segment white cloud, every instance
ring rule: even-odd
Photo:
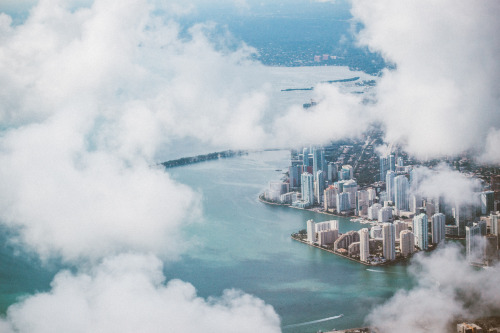
[[[352,15],[365,26],[359,34],[359,41],[398,66],[395,70],[385,72],[377,88],[377,102],[374,107],[376,113],[385,125],[386,141],[402,143],[408,152],[420,158],[431,158],[446,155],[453,155],[472,149],[485,154],[493,161],[499,162],[499,154],[493,155],[496,151],[484,146],[488,134],[500,129],[500,113],[497,108],[500,103],[499,84],[500,65],[497,60],[497,51],[500,47],[500,40],[496,38],[500,25],[498,18],[500,11],[500,3],[493,1],[478,3],[447,1],[434,2],[430,1],[361,1],[353,1]],[[497,136],[490,136],[496,145],[500,143]]]
[[[368,318],[369,322],[384,332],[442,332],[447,331],[450,323],[458,318],[471,319],[488,316],[497,313],[500,309],[500,294],[497,286],[500,282],[500,266],[478,270],[468,264],[462,254],[459,246],[448,243],[447,247],[440,248],[429,256],[417,255],[410,268],[416,286],[408,291],[400,291],[392,298],[382,305],[374,309]]]
[[[39,293],[29,297],[9,308],[6,318],[0,320],[1,332],[32,332],[36,333],[49,332],[182,332],[259,332],[268,333],[280,331],[280,320],[273,308],[257,298],[236,290],[226,290],[221,297],[204,299],[197,296],[195,288],[191,284],[176,280],[169,281],[165,286],[161,262],[153,256],[142,256],[129,254],[107,259],[88,273],[73,274],[67,271],[61,272],[53,279],[51,292]]]
[[[447,203],[453,205],[457,204],[474,203],[477,198],[473,194],[481,191],[481,183],[477,178],[469,177],[458,171],[453,170],[447,165],[442,163],[432,169],[425,167],[418,167],[414,169],[412,176],[415,181],[412,185],[412,192],[428,198],[436,198],[443,197]]]

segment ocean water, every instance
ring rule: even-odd
[[[203,220],[186,226],[184,233],[192,248],[178,261],[165,263],[164,273],[168,280],[179,279],[193,284],[201,297],[220,296],[225,289],[235,288],[259,297],[272,306],[281,317],[283,332],[315,332],[334,328],[338,329],[362,326],[365,318],[372,308],[390,298],[398,289],[411,287],[412,283],[409,279],[405,264],[371,269],[365,266],[294,241],[290,238],[290,234],[304,228],[307,220],[323,221],[333,219],[332,216],[284,207],[267,205],[258,201],[258,195],[266,186],[269,180],[279,179],[289,162],[289,151],[256,152],[244,156],[195,164],[167,170],[173,178],[196,189],[203,196]],[[35,258],[16,252],[16,247],[8,243],[9,236],[6,229],[2,229],[0,256],[0,310],[3,315],[8,306],[24,295],[49,290],[52,277],[59,270],[56,265],[44,266]],[[351,222],[345,218],[339,218],[341,232],[360,229],[364,225]]]
[[[371,269],[365,266],[292,240],[290,234],[304,228],[307,220],[324,221],[334,218],[340,220],[340,231],[358,230],[365,225],[340,218],[286,207],[265,205],[257,200],[258,195],[266,186],[269,180],[281,179],[283,170],[289,165],[289,151],[251,153],[246,156],[197,164],[168,170],[174,178],[198,190],[203,196],[204,221],[187,232],[197,240],[197,245],[178,262],[166,264],[165,271],[167,278],[178,278],[192,283],[203,297],[220,295],[225,288],[236,288],[255,295],[273,306],[282,319],[283,332],[316,332],[320,329],[358,327],[364,325],[364,319],[373,307],[385,301],[401,288],[409,288],[412,284],[404,264]]]

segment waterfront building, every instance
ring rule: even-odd
[[[408,198],[409,190],[409,185],[408,180],[405,175],[401,175],[394,178],[394,189],[395,187],[394,199],[396,211],[399,216],[399,211],[409,211],[409,202]]]
[[[482,261],[482,255],[483,249],[481,248],[482,244],[481,239],[481,229],[478,224],[474,223],[473,226],[465,226],[466,236],[466,252],[467,258],[469,262],[477,262]]]
[[[338,229],[331,229],[329,230],[324,230],[318,231],[317,236],[317,241],[319,246],[325,246],[333,244],[338,238],[339,233]]]
[[[368,196],[368,192],[365,190],[361,190],[356,193],[356,214],[360,216],[366,216],[368,212],[369,203]]]
[[[359,231],[360,239],[360,260],[366,262],[368,261],[370,252],[369,249],[369,232],[367,228],[363,228]]]
[[[298,192],[287,192],[289,193],[282,194],[280,197],[280,202],[283,204],[291,204],[296,201],[298,200]]]
[[[339,228],[339,224],[338,220],[329,220],[331,221],[327,221],[315,223],[315,231],[318,232],[326,230],[331,230],[335,229],[338,230]]]
[[[360,242],[352,242],[348,247],[348,256],[352,257],[359,256],[360,254]]]
[[[345,212],[350,210],[351,209],[350,202],[349,193],[344,192],[342,193],[338,193],[336,197],[336,200],[337,212]]]
[[[313,243],[316,242],[316,233],[315,222],[311,219],[306,222],[307,240],[309,243]]]
[[[382,239],[382,227],[377,225],[378,226],[373,226],[370,230],[370,237],[373,239]]]
[[[395,228],[393,224],[389,223],[384,223],[382,227],[383,249],[383,255],[386,260],[393,260],[396,258],[395,255]]]
[[[415,248],[415,237],[413,233],[411,231],[407,230],[402,230],[399,235],[400,241],[400,251],[403,256],[406,257],[414,252]]]
[[[413,218],[413,230],[415,239],[415,243],[417,247],[418,247],[422,250],[427,250],[428,248],[428,219],[426,214],[422,213]]]
[[[494,193],[495,192],[491,191],[480,192],[480,196],[481,214],[483,215],[487,215],[494,211]]]
[[[396,238],[397,239],[399,239],[401,231],[407,230],[408,226],[405,222],[398,220],[396,221],[394,221],[393,224],[394,225],[396,229],[396,234],[395,232]]]
[[[349,193],[349,202],[350,208],[355,208],[356,206],[356,193],[358,189],[358,186],[356,181],[351,179],[352,180],[347,180],[343,185],[343,192],[345,193]]]
[[[382,205],[378,203],[376,203],[374,204],[368,208],[368,219],[373,220],[377,220],[378,218],[379,211],[382,209]]]
[[[294,188],[298,188],[300,186],[300,182],[299,178],[300,170],[301,167],[297,165],[295,165],[289,167],[289,177],[290,187]]]
[[[445,215],[441,213],[437,213],[437,214],[432,215],[431,222],[431,236],[432,242],[433,244],[437,244],[441,242],[441,241],[445,239],[446,232],[445,229]]]
[[[396,175],[394,171],[388,170],[386,176],[386,187],[387,199],[394,202],[395,198],[395,195],[394,180],[396,176]]]
[[[355,231],[350,231],[346,233],[341,235],[334,243],[334,251],[337,251],[341,249],[347,250],[350,244],[354,242],[359,242],[360,238],[359,237],[359,233]]]
[[[301,189],[302,199],[306,205],[310,206],[314,204],[314,198],[313,175],[309,173],[306,172],[301,175]]]
[[[289,184],[278,181],[273,181],[269,182],[269,188],[265,193],[264,195],[266,200],[268,200],[276,202],[280,202],[280,196],[285,193],[289,193]]]
[[[325,186],[324,176],[324,172],[322,170],[318,170],[316,174],[315,185],[315,194],[316,202],[320,205],[323,201],[323,194]]]
[[[331,211],[336,210],[336,203],[337,189],[333,186],[329,186],[328,188],[324,190],[324,198],[323,196],[324,202],[324,209],[327,211]]]
[[[383,222],[388,222],[392,220],[393,211],[392,207],[383,207],[383,208],[379,210],[378,217],[378,222],[382,223]]]

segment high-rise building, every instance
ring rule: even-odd
[[[321,169],[316,172],[315,187],[315,194],[316,202],[320,205],[323,201],[323,197],[325,185],[324,177],[324,173]]]
[[[407,230],[407,226],[408,227],[406,223],[402,221],[396,220],[398,221],[394,221],[393,224],[395,226],[396,230],[396,239],[399,239],[401,231]]]
[[[350,202],[349,193],[344,192],[342,193],[338,193],[336,199],[337,212],[343,212],[348,211],[351,209]]]
[[[360,216],[366,216],[368,212],[369,202],[368,197],[368,193],[366,190],[362,190],[357,192],[356,197],[356,214]]]
[[[312,149],[313,161],[313,174],[316,175],[319,170],[323,170],[327,169],[324,166],[325,161],[324,152],[324,148],[321,147],[317,148],[316,147]]]
[[[317,233],[317,241],[319,246],[329,245],[333,244],[338,238],[339,233],[337,229],[332,229],[328,230],[322,230]]]
[[[394,171],[396,170],[396,158],[394,153],[391,153],[389,156],[389,170]]]
[[[298,188],[300,186],[299,173],[300,175],[299,169],[301,168],[297,165],[295,165],[289,167],[289,177],[290,187],[294,188]]]
[[[307,229],[307,241],[310,243],[314,243],[316,240],[316,233],[315,222],[311,219],[312,220],[308,220],[306,224]]]
[[[398,157],[397,160],[397,166],[402,167],[404,166],[403,158],[402,157]]]
[[[329,162],[328,165],[328,173],[327,171],[328,180],[329,184],[332,184],[338,177],[337,172],[338,174],[338,165],[333,162]]]
[[[378,220],[378,218],[379,212],[382,208],[381,204],[377,203],[374,203],[373,205],[368,208],[368,219],[373,220]]]
[[[475,224],[472,226],[465,226],[466,238],[466,252],[467,258],[469,262],[482,262],[483,251],[481,239],[481,229],[479,225]]]
[[[328,188],[324,190],[324,209],[328,211],[331,210],[336,210],[336,201],[337,189],[333,186],[329,186]]]
[[[373,188],[368,188],[367,190],[368,194],[369,206],[373,205],[376,199],[376,190]]]
[[[389,223],[384,223],[382,226],[383,249],[383,255],[386,260],[394,260],[395,258],[395,228],[393,224]]]
[[[395,198],[395,185],[394,180],[396,176],[396,174],[394,171],[388,170],[386,176],[386,191],[388,200],[394,202]]]
[[[369,255],[369,232],[367,228],[363,228],[359,231],[360,239],[360,260],[366,262],[368,261]]]
[[[393,211],[392,207],[384,207],[379,211],[378,216],[378,222],[382,223],[383,222],[388,222],[392,220],[392,215]]]
[[[415,246],[415,238],[414,234],[410,231],[408,230],[404,230],[400,232],[400,251],[402,255],[406,257],[414,252]]]
[[[313,175],[309,173],[306,172],[301,175],[301,189],[302,199],[306,204],[306,205],[310,206],[314,204],[314,186]]]
[[[395,207],[397,212],[402,211],[409,211],[409,202],[408,198],[409,190],[409,184],[407,178],[403,174],[399,176],[395,177],[394,181],[395,195],[394,194],[395,202]]]
[[[432,214],[431,225],[432,244],[437,244],[441,242],[441,241],[445,239],[445,215],[441,213],[437,213],[433,215]]]
[[[426,214],[422,213],[413,218],[413,230],[415,239],[415,243],[417,247],[418,247],[422,250],[427,250],[428,248],[428,219]]]
[[[380,226],[376,225],[377,226],[373,226],[370,230],[370,237],[374,239],[381,239],[382,237],[382,228]]]
[[[352,208],[356,207],[356,193],[358,189],[358,186],[356,181],[351,179],[343,183],[343,192],[348,193],[349,193],[350,204],[350,208]]]
[[[386,179],[386,174],[389,169],[390,171],[389,163],[389,159],[387,156],[383,157],[381,155],[380,160],[380,181],[383,181],[383,183]]]
[[[343,165],[340,171],[341,173],[341,179],[344,180],[348,180],[353,178],[353,167],[350,165]]]
[[[496,235],[498,236],[499,242],[498,247],[500,247],[500,213],[498,212],[493,213],[493,211],[490,215],[491,229],[490,227],[491,234]]]
[[[494,193],[495,192],[491,191],[480,192],[480,196],[481,214],[483,215],[487,215],[494,211]]]
[[[309,159],[309,150],[306,146],[304,149],[303,147],[303,155],[302,153],[303,160],[303,164],[305,167],[310,166]]]

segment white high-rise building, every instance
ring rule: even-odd
[[[348,193],[349,193],[350,207],[351,208],[357,207],[356,206],[356,193],[358,189],[358,186],[356,181],[351,179],[343,183],[343,192]]]
[[[484,247],[483,242],[481,242],[481,230],[480,226],[475,223],[472,227],[465,226],[466,234],[466,252],[467,258],[469,262],[480,262],[482,259],[483,251],[482,247]]]
[[[344,193],[338,193],[336,199],[337,212],[349,211],[351,209],[349,197],[349,193],[342,192]]]
[[[379,211],[378,218],[378,222],[382,223],[383,222],[388,222],[392,219],[393,211],[392,207],[384,207]]]
[[[395,198],[395,190],[394,185],[395,187],[394,180],[396,176],[396,175],[394,171],[388,170],[386,176],[386,187],[387,199],[390,201],[394,202]]]
[[[406,230],[407,230],[407,224],[405,222],[401,221],[397,220],[399,221],[394,221],[393,224],[395,226],[396,230],[396,239],[399,239],[401,231]]]
[[[406,257],[414,252],[414,248],[415,244],[414,243],[415,239],[414,235],[411,231],[407,230],[403,230],[400,234],[400,251],[402,255]]]
[[[377,220],[380,209],[382,209],[382,208],[381,204],[377,203],[376,203],[369,207],[368,210],[368,219],[373,220]]]
[[[322,170],[318,170],[316,174],[315,183],[315,195],[316,201],[319,205],[323,202],[323,197],[325,186],[324,173]]]
[[[369,206],[373,205],[374,202],[376,198],[376,190],[373,188],[368,188],[367,190],[368,194]]]
[[[427,250],[428,248],[428,219],[426,214],[422,213],[413,218],[413,230],[415,238],[415,244],[422,250]]]
[[[393,224],[389,223],[384,223],[382,227],[383,249],[383,255],[386,260],[394,260],[395,258],[395,228]]]
[[[316,233],[315,222],[311,219],[312,220],[308,220],[306,224],[307,228],[307,240],[309,243],[313,243],[316,242]]]
[[[370,237],[373,239],[381,239],[382,237],[382,228],[380,226],[376,225],[377,226],[373,226],[370,230]]]
[[[409,184],[408,180],[405,175],[401,175],[394,178],[394,186],[395,190],[394,199],[395,207],[398,214],[399,214],[399,211],[409,211],[409,198],[408,200]]]
[[[335,187],[331,186],[324,190],[324,209],[327,210],[335,210],[336,208],[336,200],[337,190]]]
[[[369,232],[367,228],[364,228],[359,231],[360,237],[360,260],[366,262],[368,261],[369,255]]]
[[[441,213],[438,213],[433,215],[432,214],[431,225],[432,244],[437,244],[441,242],[441,241],[445,239],[445,215]]]
[[[318,239],[317,238],[318,245],[322,246],[327,245],[333,244],[338,238],[338,230],[336,229],[332,229],[330,230],[324,230],[320,231],[317,233]]]
[[[306,172],[301,175],[301,188],[302,200],[308,205],[313,205],[314,203],[314,182],[313,175],[309,173]]]

